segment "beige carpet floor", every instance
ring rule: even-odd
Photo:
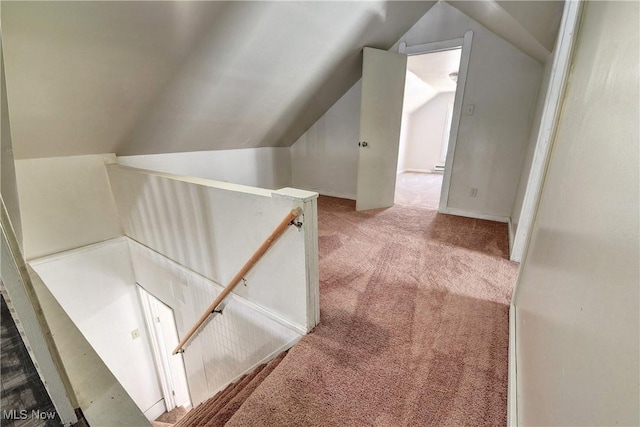
[[[395,201],[396,205],[410,206],[420,206],[431,209],[437,210],[439,206],[441,190],[443,178],[443,174],[431,173],[423,173],[405,172],[397,175]]]
[[[354,212],[355,202],[322,196],[318,202],[320,266],[321,322],[312,333],[302,339],[229,421],[229,426],[387,426],[504,425],[506,420],[508,339],[508,307],[518,266],[507,259],[508,244],[506,224],[442,215],[433,210],[414,204],[364,212]]]

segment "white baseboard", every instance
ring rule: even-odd
[[[344,199],[350,200],[354,200],[354,202],[357,198],[356,195],[339,193],[331,192],[320,190],[314,190],[316,191],[321,195],[326,196]]]
[[[152,421],[156,419],[166,412],[166,407],[163,399],[161,399],[153,405],[144,412],[145,417],[150,421]]]
[[[509,217],[490,214],[468,211],[460,209],[447,207],[438,211],[441,213],[446,214],[460,216],[478,219],[494,221],[504,223],[509,223],[510,219]]]
[[[517,390],[516,349],[516,307],[511,303],[509,311],[509,348],[508,352],[509,356],[508,361],[508,387],[507,426],[515,427],[518,425],[517,404]]]
[[[357,199],[356,195],[330,191],[325,191],[325,190],[307,186],[301,186],[294,183],[291,187],[298,189],[315,192],[321,195],[326,196],[345,199],[351,200],[355,200]]]
[[[410,172],[415,173],[433,173],[433,170],[431,169],[422,169],[409,168],[399,171],[398,173]]]

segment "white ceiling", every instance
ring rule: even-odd
[[[449,76],[450,73],[458,71],[461,57],[461,49],[455,49],[444,51],[426,54],[409,56],[407,60],[407,69],[427,84],[437,92],[451,92],[456,90],[456,84]]]
[[[363,45],[388,50],[436,1],[404,2],[389,1],[341,2],[151,2],[89,1],[67,2],[2,2],[2,27],[8,98],[15,155],[17,159],[113,152],[122,155],[290,145],[360,78]]]
[[[474,0],[470,1],[452,0],[447,0],[447,2],[458,9],[539,62],[545,63],[553,49],[561,20],[564,4],[563,0],[545,1],[541,0],[533,1],[520,1]]]
[[[428,84],[411,72],[412,71],[407,70],[405,84],[405,88],[403,102],[403,114],[411,114],[428,102],[438,94],[438,92]]]
[[[321,2],[167,1],[70,1],[0,2],[8,103],[16,159],[114,152],[123,155],[291,145],[361,77],[362,46],[387,49],[434,5],[435,1],[374,1]],[[547,58],[559,24],[563,2],[509,2],[504,1],[449,2],[540,62]]]

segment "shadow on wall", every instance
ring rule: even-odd
[[[170,357],[183,357],[192,403],[196,405],[210,397],[230,382],[260,363],[292,345],[300,337],[300,333],[278,321],[273,316],[231,293],[225,301],[221,314],[211,316],[188,343],[182,356]],[[222,292],[222,287],[144,246],[128,240],[137,283],[168,306],[174,310],[176,325],[179,336],[183,337],[209,305]]]
[[[127,203],[118,205],[118,210],[127,209],[120,212],[120,218],[128,236],[135,236],[136,240],[163,253],[168,257],[183,265],[199,265],[202,274],[221,284],[219,268],[219,252],[215,244],[217,239],[204,236],[215,236],[213,228],[214,221],[207,202],[206,187],[188,184],[174,180],[149,176],[145,179],[131,180],[126,181],[127,193],[136,197],[125,199]]]
[[[311,262],[307,263],[307,256],[313,256],[306,242],[308,238],[315,239],[315,194],[298,190],[275,191],[186,177],[174,176],[114,165],[107,167],[114,196],[125,235],[220,285],[226,285],[293,207],[304,207],[307,227],[299,230],[292,227],[285,232],[245,277],[251,286],[238,286],[233,292],[268,309],[306,331],[311,318],[307,307],[313,287],[313,276],[307,276],[307,269],[312,267]]]
[[[148,152],[179,152],[187,145],[190,151],[200,150],[276,146],[289,146],[321,116],[361,75],[361,47],[365,45],[387,49],[399,34],[389,33],[395,28],[425,13],[433,2],[417,2],[410,4],[372,4],[273,2],[238,2],[217,12],[208,33],[204,34],[182,67],[175,71],[170,81],[158,90],[142,115],[117,145],[115,153],[126,155]],[[330,31],[316,24],[329,16],[340,16],[341,25]],[[318,34],[291,39],[290,34],[317,32],[326,36],[320,44],[314,44]],[[268,46],[263,45],[265,34],[274,35]],[[282,24],[282,16],[290,16],[290,23]],[[297,22],[311,23],[300,29]],[[349,50],[345,46],[357,47]]]

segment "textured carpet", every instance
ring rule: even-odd
[[[397,175],[395,201],[396,205],[410,205],[421,206],[432,209],[437,210],[439,206],[441,190],[443,178],[443,174],[431,173],[421,173],[405,172]]]
[[[506,423],[508,341],[508,306],[518,266],[507,260],[508,243],[506,224],[441,215],[422,206],[409,204],[382,210],[354,212],[355,202],[321,196],[318,203],[320,265],[321,323],[313,332],[302,339],[229,421],[228,426],[294,426],[501,425]]]
[[[180,406],[175,408],[170,412],[166,412],[156,419],[155,421],[159,423],[174,424],[186,415],[187,411],[184,407]]]

